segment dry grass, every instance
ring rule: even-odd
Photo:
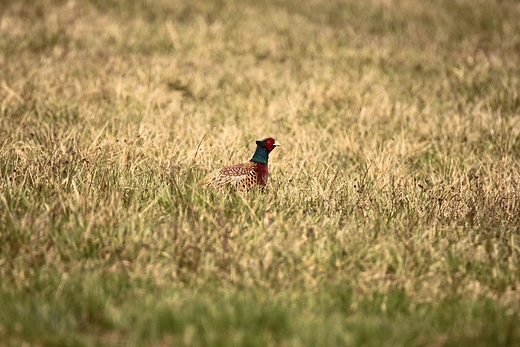
[[[4,1],[0,6],[0,301],[0,338],[12,345],[368,345],[465,346],[514,345],[520,341],[516,327],[519,323],[520,151],[520,43],[519,4],[514,1],[333,1],[281,2],[49,1]],[[271,153],[269,193],[222,194],[195,185],[212,168],[248,160],[254,149],[254,140],[271,135],[284,145]]]

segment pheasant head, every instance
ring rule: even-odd
[[[253,162],[263,164],[268,164],[268,158],[269,154],[275,147],[281,145],[272,138],[267,138],[265,139],[256,141],[257,147],[255,152],[253,156],[250,161]]]

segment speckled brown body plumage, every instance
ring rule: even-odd
[[[262,188],[267,185],[268,175],[268,166],[269,165],[251,162],[238,164],[225,167],[209,175],[206,179],[207,183],[217,188],[234,187],[240,190],[248,190],[256,186]]]
[[[249,190],[253,188],[258,188],[262,189],[266,187],[268,179],[268,155],[274,148],[279,145],[273,138],[268,138],[261,141],[257,141],[257,148],[251,160],[247,163],[233,165],[225,167],[212,173],[205,178],[204,182],[208,185],[218,188],[232,187],[241,190]]]

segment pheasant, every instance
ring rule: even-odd
[[[272,138],[265,139],[256,141],[257,147],[253,156],[249,162],[235,165],[227,166],[210,174],[205,178],[204,183],[217,188],[233,187],[239,190],[249,190],[256,187],[263,189],[267,185],[268,175],[268,159],[269,153],[277,146],[281,145]]]

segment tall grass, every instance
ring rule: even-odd
[[[0,6],[0,342],[7,346],[230,345],[265,346],[511,346],[519,344],[520,130],[519,7],[515,1],[297,1],[136,1],[26,1],[4,1]],[[273,135],[283,146],[271,152],[269,188],[266,193],[220,193],[197,184],[211,169],[248,160],[254,149],[254,140]]]

